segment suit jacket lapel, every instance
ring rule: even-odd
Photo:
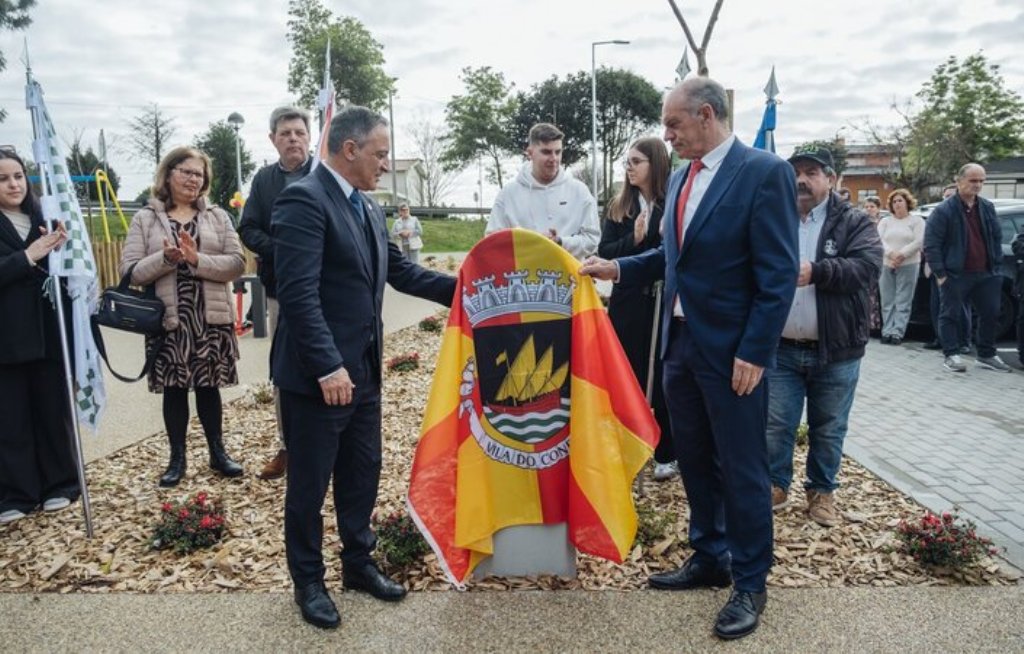
[[[342,232],[348,232],[359,255],[360,260],[368,280],[372,283],[373,277],[371,263],[363,226],[363,217],[358,216],[349,199],[345,197],[341,187],[331,173],[323,167],[327,165],[322,163],[315,171],[320,177],[320,181],[334,207],[334,214],[339,222]]]
[[[680,173],[675,174],[671,177],[666,196],[666,206],[662,218],[664,227],[663,234],[663,241],[668,259],[672,260],[678,256],[678,243],[677,222],[678,200],[685,178],[689,171],[689,166]]]
[[[703,196],[689,225],[685,232],[685,236],[680,256],[684,255],[695,237],[707,222],[708,218],[727,190],[732,184],[742,161],[742,149],[746,147],[736,140],[724,158],[710,185]]]

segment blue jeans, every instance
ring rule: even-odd
[[[793,458],[796,432],[799,426],[806,398],[809,433],[809,449],[807,459],[805,488],[829,494],[838,487],[836,478],[840,468],[849,415],[853,402],[859,376],[860,358],[820,365],[818,351],[780,344],[776,368],[768,373],[769,398],[767,436],[770,476],[773,485],[788,491],[793,479]]]

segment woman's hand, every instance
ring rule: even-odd
[[[183,254],[181,250],[167,239],[165,238],[163,242],[163,255],[164,259],[168,264],[176,266],[183,260]]]
[[[190,236],[188,232],[182,231],[180,234],[180,250],[184,259],[189,265],[194,266],[198,265],[198,249],[195,240]]]
[[[643,242],[647,232],[648,226],[648,209],[645,208],[637,217],[634,224],[634,231],[633,235],[635,244],[638,245]]]
[[[60,247],[66,242],[67,238],[66,230],[63,224],[58,222],[58,226],[56,231],[51,233],[44,227],[39,227],[40,231],[43,235],[28,246],[25,251],[28,258],[34,264],[47,256],[51,251]]]

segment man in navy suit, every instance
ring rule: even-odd
[[[306,621],[323,628],[335,628],[341,621],[324,585],[321,509],[329,482],[333,479],[333,495],[342,545],[343,583],[346,588],[365,591],[382,600],[402,600],[406,589],[381,573],[371,557],[377,540],[369,524],[377,495],[381,463],[381,413],[382,301],[385,281],[400,291],[450,306],[455,290],[455,279],[414,265],[389,241],[382,209],[365,191],[374,190],[381,175],[387,171],[390,144],[386,120],[368,109],[354,106],[341,111],[330,123],[327,159],[307,176],[284,189],[274,205],[272,220],[280,317],[271,355],[273,379],[280,390],[282,419],[289,438],[288,478],[285,505],[285,538],[288,564],[295,588],[295,598]]]
[[[716,619],[715,634],[726,639],[743,637],[756,629],[766,601],[765,581],[772,563],[772,507],[766,443],[767,393],[764,370],[772,365],[794,293],[798,270],[798,218],[793,170],[782,158],[741,144],[728,128],[728,100],[722,85],[700,76],[680,83],[665,98],[662,118],[666,139],[680,156],[692,162],[674,174],[669,185],[662,247],[613,261],[591,259],[580,269],[583,274],[641,285],[665,278],[663,333],[664,387],[676,451],[690,508],[689,540],[695,551],[679,570],[652,575],[648,581],[653,588],[675,590],[733,585],[733,592]]]

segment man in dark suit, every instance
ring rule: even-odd
[[[715,634],[726,639],[742,637],[756,629],[766,601],[765,581],[772,563],[772,507],[765,433],[767,398],[764,370],[772,365],[794,293],[798,270],[797,212],[794,174],[782,158],[740,144],[728,128],[728,100],[722,85],[700,76],[680,83],[666,97],[663,107],[665,138],[680,156],[692,162],[672,176],[667,196],[662,247],[615,261],[589,259],[581,273],[637,285],[665,278],[663,333],[664,384],[673,438],[690,507],[689,537],[695,552],[679,570],[652,575],[648,581],[653,588],[675,590],[733,585],[733,592],[716,619]]]
[[[285,508],[285,536],[288,566],[295,588],[295,598],[306,621],[323,628],[335,628],[341,621],[324,585],[321,508],[331,477],[341,543],[344,587],[365,591],[382,600],[402,600],[406,589],[380,573],[371,556],[377,540],[369,524],[377,495],[381,461],[381,413],[382,301],[385,281],[398,290],[450,306],[455,289],[455,279],[426,270],[409,262],[388,238],[383,210],[365,191],[371,191],[388,168],[389,139],[386,119],[363,107],[347,107],[330,122],[327,159],[304,178],[288,186],[275,202],[272,220],[280,317],[271,355],[273,377],[280,390],[282,418],[290,440]]]

